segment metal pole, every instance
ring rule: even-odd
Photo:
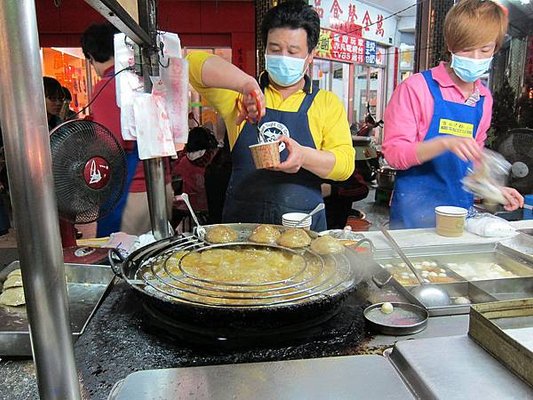
[[[144,167],[152,228],[152,232],[156,240],[164,239],[171,235],[168,228],[168,220],[165,184],[164,178],[165,176],[163,158],[144,160]],[[139,20],[139,24],[142,29],[148,33],[151,39],[151,45],[142,45],[142,58],[144,85],[145,92],[150,93],[152,89],[152,83],[149,77],[159,75],[158,53],[156,47],[156,11],[154,2],[147,0],[138,0]]]
[[[0,35],[4,38],[0,42],[0,71],[2,124],[8,172],[17,236],[33,353],[36,368],[40,399],[81,399],[76,370],[69,319],[63,259],[58,223],[58,216],[51,169],[51,161],[38,40],[35,5],[33,0],[5,0],[0,3]]]

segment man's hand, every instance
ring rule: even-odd
[[[305,158],[305,147],[301,145],[293,139],[290,138],[284,135],[280,135],[278,138],[279,141],[285,143],[286,148],[288,152],[288,156],[286,161],[282,162],[279,166],[272,168],[272,170],[281,171],[287,173],[297,173],[304,164]]]
[[[245,120],[252,123],[258,123],[261,118],[266,114],[266,105],[265,98],[256,80],[251,79],[244,84],[241,91],[242,95],[242,98],[237,100],[241,104],[238,104],[239,109],[239,113],[236,119],[236,124],[239,125]]]

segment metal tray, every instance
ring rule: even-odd
[[[469,334],[473,339],[502,363],[528,383],[533,386],[533,339],[533,299],[525,299],[521,300],[511,300],[477,305],[471,308],[469,322]]]
[[[524,278],[514,278],[483,281],[479,281],[474,283],[475,286],[488,293],[498,300],[507,300],[529,298],[533,298],[533,277],[528,277]]]
[[[524,254],[500,245],[490,247],[462,246],[455,249],[451,246],[446,246],[411,249],[407,250],[407,255],[415,262],[420,262],[424,260],[436,261],[440,268],[446,269],[446,274],[452,278],[456,278],[463,282],[445,283],[436,283],[446,289],[452,299],[459,297],[468,297],[473,304],[496,301],[502,299],[495,294],[500,290],[500,296],[517,296],[515,298],[531,297],[531,288],[527,285],[533,278],[533,262]],[[477,263],[497,263],[505,270],[513,274],[513,277],[505,278],[489,279],[485,277],[473,277],[474,279],[469,280],[472,276],[461,274],[461,269],[453,265],[466,262]],[[431,316],[465,314],[469,312],[470,304],[453,304],[442,307],[426,307]],[[396,279],[390,279],[393,286],[407,299],[414,304],[424,306],[409,291],[413,286],[400,284]],[[399,263],[399,259],[377,253],[375,259],[380,265]],[[484,282],[502,281],[500,289],[485,283]],[[513,290],[512,281],[517,281]],[[385,271],[385,267],[380,267]]]
[[[74,342],[84,332],[85,328],[106,294],[110,290],[114,275],[109,266],[97,265],[70,264],[65,263],[65,269],[69,306],[69,310],[72,333]],[[26,306],[14,307],[0,306],[0,356],[32,356],[26,309]],[[0,282],[4,281],[9,272],[19,268],[19,261],[15,261],[0,271]]]
[[[503,240],[497,244],[497,249],[512,255],[527,259],[531,262],[533,262],[533,229],[525,229],[527,230],[522,230],[516,235],[509,239]]]

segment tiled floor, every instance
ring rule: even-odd
[[[376,188],[370,188],[367,198],[358,202],[353,203],[353,208],[363,212],[366,216],[366,219],[372,224],[369,226],[369,230],[379,230],[379,225],[389,221],[389,210],[388,206],[383,205],[379,204],[375,201],[376,192]]]

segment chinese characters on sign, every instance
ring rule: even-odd
[[[396,29],[397,19],[386,15],[379,9],[355,0],[314,0],[310,3],[315,8],[321,20],[321,26],[348,34],[360,37],[380,43],[393,44],[393,39]]]
[[[365,61],[363,61],[367,64],[376,64],[376,43],[372,41],[366,41],[365,50]]]
[[[345,62],[352,62],[360,64],[376,64],[376,53],[377,47],[375,42],[366,40],[359,37],[349,35],[327,29],[321,29],[317,49],[317,56],[323,58]]]

